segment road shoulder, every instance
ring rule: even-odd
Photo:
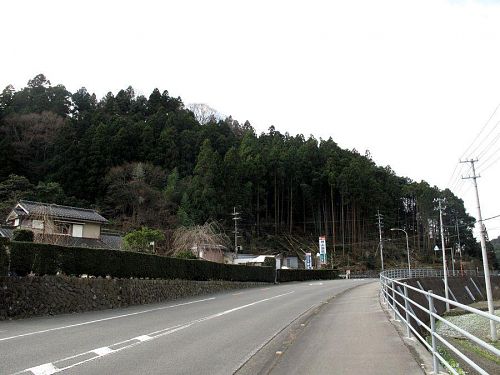
[[[239,370],[237,374],[320,374],[353,373],[382,374],[392,373],[423,374],[423,370],[390,322],[380,306],[378,299],[378,283],[374,282],[350,289],[307,312],[293,322],[288,328],[281,332]]]

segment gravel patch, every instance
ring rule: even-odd
[[[484,341],[488,341],[490,338],[490,329],[489,320],[483,317],[473,314],[463,314],[465,315],[443,317],[448,321],[452,323],[473,335],[480,338]],[[464,338],[464,336],[444,323],[439,321],[437,325],[437,333],[444,336],[456,338]],[[496,325],[497,335],[500,336],[500,323]],[[500,309],[495,310],[495,315],[500,317]]]

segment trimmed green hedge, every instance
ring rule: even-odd
[[[164,257],[150,254],[114,250],[68,247],[46,244],[23,242],[11,242],[11,271],[19,275],[25,275],[32,271],[36,274],[42,275],[60,272],[70,275],[77,275],[86,274],[96,276],[108,276],[123,278],[150,278],[173,279],[247,281],[264,282],[274,282],[274,270],[270,267],[264,267],[222,264],[200,260],[194,260]]]
[[[337,272],[334,270],[316,270],[294,269],[279,269],[278,271],[277,280],[280,282],[298,281],[317,280],[326,280],[335,279],[337,276]]]
[[[120,278],[145,278],[203,280],[249,281],[258,282],[275,282],[275,272],[274,267],[263,266],[229,265],[199,260],[164,257],[151,254],[115,250],[66,247],[55,245],[27,242],[11,241],[10,246],[10,272],[20,276],[26,275],[32,272],[39,275],[51,275],[61,272],[68,275],[77,275],[86,274],[96,276],[110,276]],[[335,279],[337,275],[337,271],[331,270],[277,269],[276,281],[280,282]],[[0,275],[7,274],[9,259],[6,249],[6,244],[10,241],[0,238]]]
[[[267,257],[264,259],[263,266],[266,266],[273,267],[273,269],[276,269],[276,258],[272,257]]]
[[[0,238],[0,276],[6,276],[8,272],[9,257],[7,251],[7,247],[9,243],[10,242],[8,238],[2,238],[4,237]]]
[[[13,241],[17,241],[32,242],[34,241],[34,232],[28,229],[15,229],[13,232],[13,238],[12,236]]]

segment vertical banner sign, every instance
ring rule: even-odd
[[[312,269],[312,260],[311,253],[306,253],[305,256],[305,268],[309,270]]]
[[[320,236],[319,239],[319,248],[320,260],[321,264],[326,264],[326,236]]]

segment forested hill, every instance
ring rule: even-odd
[[[439,240],[438,216],[433,200],[438,197],[446,198],[445,226],[447,246],[453,246],[456,241],[456,222],[467,251],[471,255],[478,251],[472,233],[474,219],[465,212],[463,202],[448,190],[442,191],[425,183],[398,176],[388,167],[377,166],[368,154],[342,149],[331,139],[323,140],[280,132],[272,126],[266,133],[257,134],[248,122],[241,124],[230,118],[218,120],[214,117],[200,124],[193,112],[187,109],[181,99],[155,89],[148,97],[135,95],[131,87],[100,99],[83,88],[71,94],[63,85],[53,85],[42,75],[38,75],[19,91],[8,85],[0,95],[0,198],[3,217],[15,200],[23,197],[48,202],[96,207],[111,220],[113,227],[124,231],[143,226],[159,228],[167,232],[181,225],[199,224],[211,219],[224,223],[229,235],[233,222],[230,214],[235,206],[241,214],[242,244],[249,250],[271,243],[284,249],[302,249],[306,243],[316,244],[318,235],[327,235],[328,250],[352,259],[375,258],[378,243],[377,210],[383,215],[384,237],[391,237],[402,246],[401,233],[389,232],[390,228],[403,228],[408,231],[413,258],[434,257],[432,249]]]

